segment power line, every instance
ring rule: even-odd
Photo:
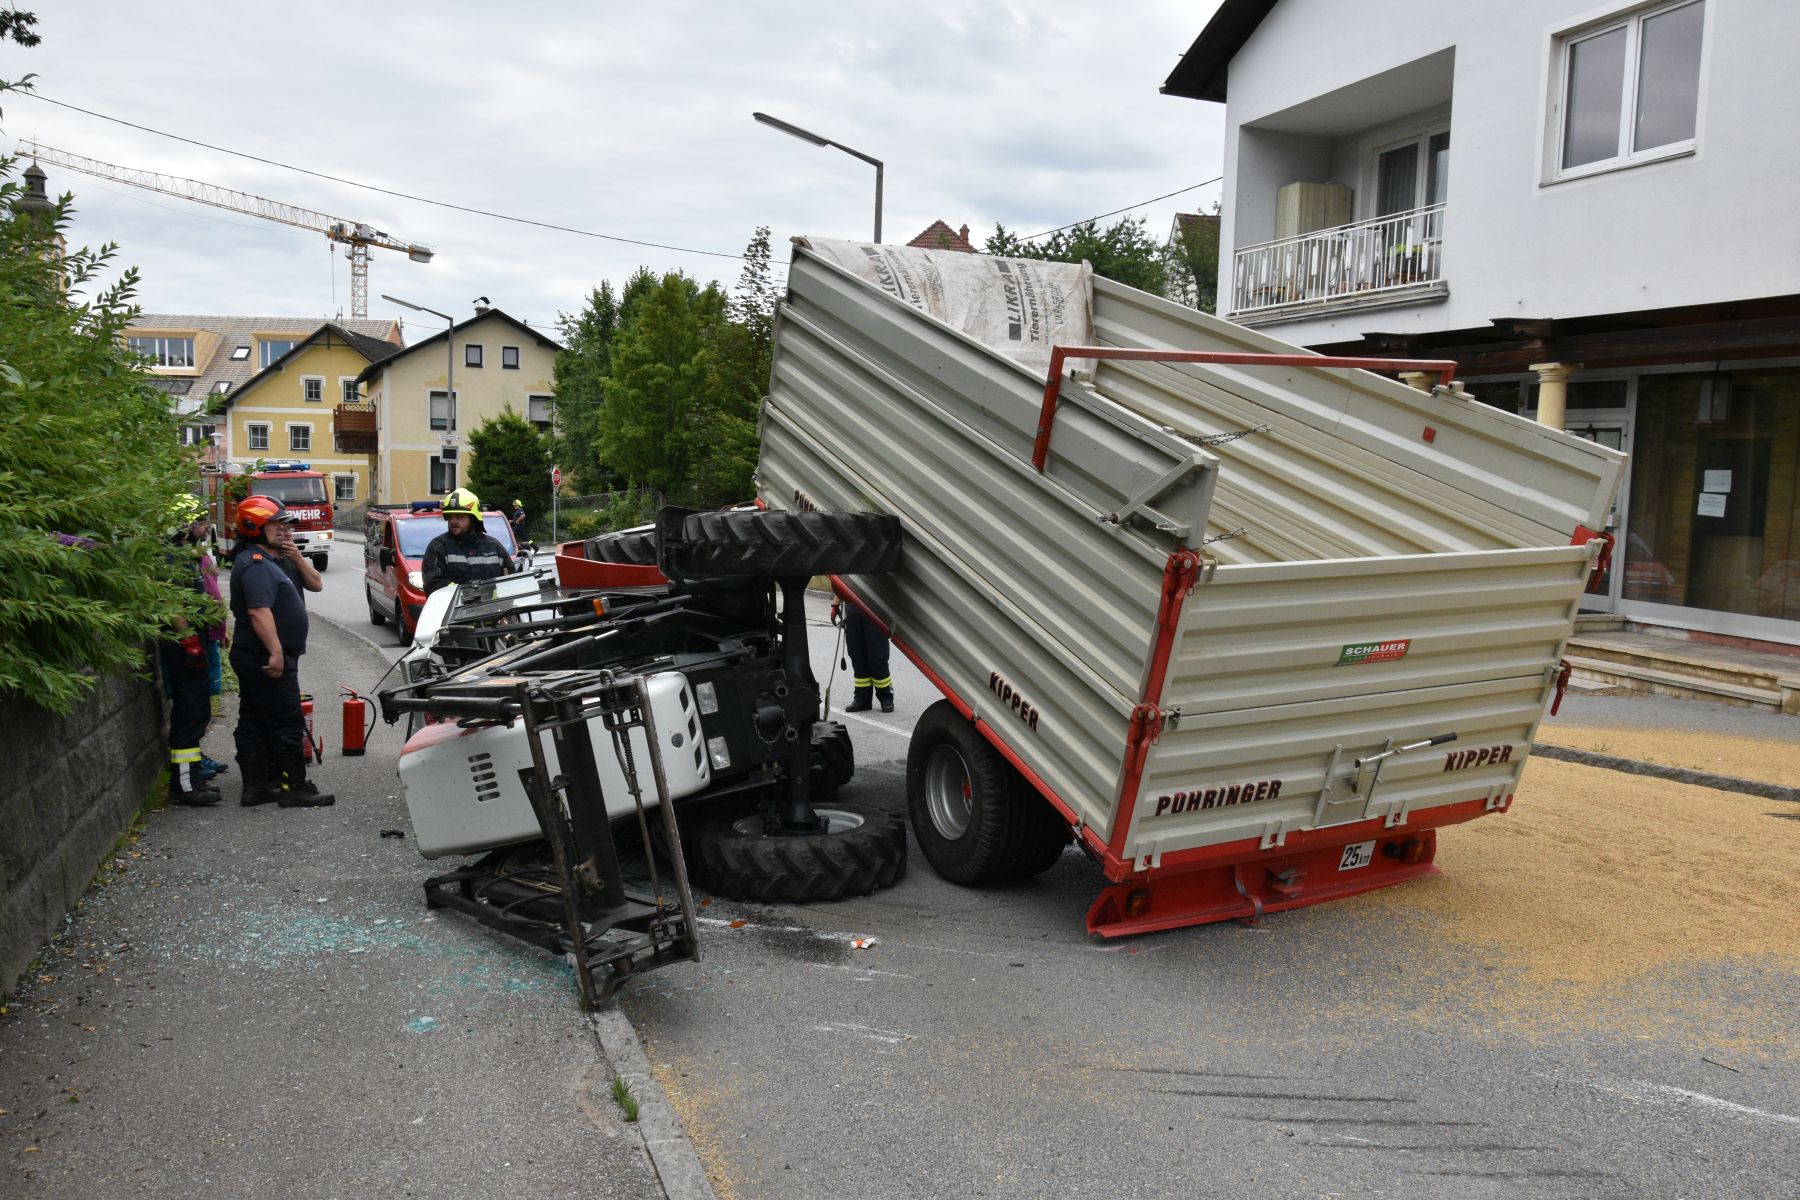
[[[1120,214],[1222,181],[1223,175],[1141,202],[1123,207],[1109,212],[1090,217],[1062,226],[1024,237],[1021,241],[1031,241],[1084,224]]]
[[[194,146],[376,193],[427,205],[545,229],[643,247],[743,261],[745,255],[697,249],[601,233],[549,222],[476,208],[381,187],[189,138],[54,99],[35,91],[22,91],[17,94],[96,118]]]

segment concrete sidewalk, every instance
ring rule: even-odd
[[[227,802],[213,809],[170,809],[149,814],[141,837],[118,854],[111,879],[92,891],[0,1022],[0,1196],[338,1197],[418,1195],[657,1198],[666,1194],[637,1126],[624,1124],[608,1092],[614,1071],[562,962],[453,915],[428,912],[419,885],[434,867],[416,856],[394,772],[400,738],[379,725],[366,758],[339,756],[337,682],[367,690],[387,667],[382,657],[340,628],[315,618],[301,680],[318,697],[328,759],[317,779],[340,797],[334,809],[240,808],[237,771],[221,778]],[[205,742],[212,756],[230,761],[233,696]],[[620,1031],[602,1021],[600,1032],[615,1043]]]

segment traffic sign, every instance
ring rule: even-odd
[[[553,487],[559,487],[561,482],[562,476],[559,467],[553,467],[551,471],[551,480]]]

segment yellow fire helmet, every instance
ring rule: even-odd
[[[441,510],[445,517],[455,514],[466,515],[477,521],[481,519],[480,502],[475,493],[465,488],[458,488],[449,493],[444,499]]]

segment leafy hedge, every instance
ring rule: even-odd
[[[126,671],[143,663],[146,646],[178,615],[205,620],[207,602],[180,584],[168,537],[173,501],[198,480],[194,453],[180,447],[173,397],[152,387],[123,342],[138,278],[134,268],[84,299],[117,252],[113,245],[59,253],[71,209],[67,195],[48,213],[18,212],[18,159],[0,158],[0,692],[22,694],[54,712],[67,713],[100,674]]]

